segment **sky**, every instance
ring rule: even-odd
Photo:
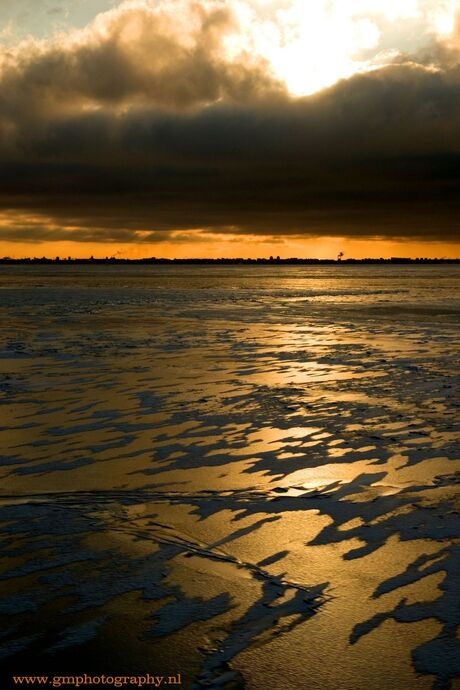
[[[0,256],[250,257],[276,255],[332,258],[342,250],[346,256],[460,257],[460,1],[454,0],[112,0],[0,0]]]

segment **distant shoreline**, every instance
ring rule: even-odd
[[[375,259],[371,258],[359,259],[333,259],[289,258],[285,259],[277,258],[265,258],[245,259],[241,258],[195,259],[187,259],[145,258],[141,259],[113,258],[98,259],[93,257],[87,258],[61,258],[49,259],[45,257],[39,258],[28,258],[16,259],[5,257],[0,259],[0,265],[123,265],[127,264],[146,265],[272,265],[377,265],[405,265],[460,264],[460,258],[418,258],[414,259],[401,257],[394,257],[386,259],[381,258]]]

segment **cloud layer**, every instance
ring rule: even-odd
[[[264,58],[233,47],[240,28],[237,18],[224,2],[159,3],[129,2],[99,16],[88,28],[41,41],[32,40],[0,52],[0,167],[3,182],[0,192],[0,240],[33,241],[51,240],[149,242],[175,237],[179,231],[303,236],[330,235],[400,237],[446,240],[458,240],[460,201],[460,59],[457,38],[434,42],[417,56],[399,55],[386,67],[356,75],[310,97],[292,97]]]

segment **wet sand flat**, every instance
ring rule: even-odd
[[[460,270],[457,266],[149,267],[4,267],[0,267],[0,515],[3,537],[0,562],[2,674],[39,673],[181,674],[183,687],[264,690],[398,690],[459,688],[459,421]]]

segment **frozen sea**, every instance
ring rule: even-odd
[[[460,689],[459,620],[460,616],[459,417],[460,266],[56,266],[0,266],[0,516],[3,538],[0,549],[1,676],[6,688],[10,674],[181,675],[182,687],[260,690],[439,690]]]

